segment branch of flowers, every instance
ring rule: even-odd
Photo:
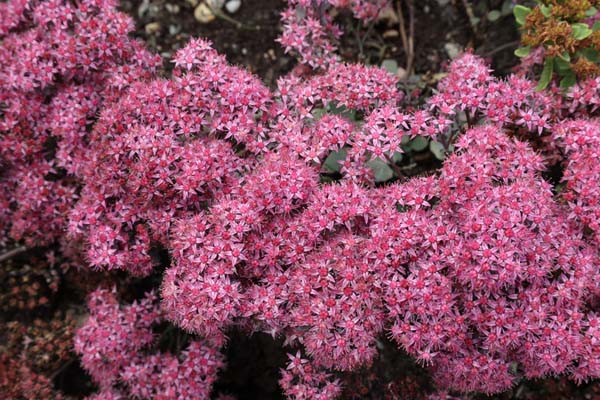
[[[0,262],[3,262],[24,252],[28,249],[24,246],[20,246],[20,247],[15,248],[8,251],[0,255]]]

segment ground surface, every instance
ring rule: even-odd
[[[275,41],[281,31],[280,16],[286,5],[285,0],[244,0],[240,9],[234,14],[225,14],[244,26],[219,18],[209,23],[200,23],[194,19],[194,6],[197,0],[122,0],[122,8],[136,19],[137,28],[136,35],[144,39],[151,48],[167,58],[180,48],[192,37],[204,37],[210,39],[219,52],[226,55],[230,62],[243,66],[262,77],[266,83],[273,84],[274,80],[291,69],[295,63],[291,57],[285,55],[281,47]],[[515,61],[512,51],[517,47],[517,34],[510,16],[505,16],[493,22],[488,21],[485,14],[490,10],[501,9],[503,0],[482,0],[475,2],[476,6],[467,11],[461,1],[433,0],[415,0],[414,15],[415,71],[419,74],[434,74],[440,71],[453,51],[472,48],[479,54],[490,58],[494,68],[502,74],[509,72]],[[401,66],[406,62],[401,40],[398,34],[399,25],[396,12],[394,16],[383,18],[376,23],[364,46],[367,62],[378,63],[385,59],[396,59]],[[344,58],[350,61],[357,61],[358,47],[355,35],[345,30],[348,34],[343,37],[340,52]],[[349,18],[345,15],[340,15],[338,21],[345,28]],[[468,15],[472,12],[479,20],[476,25],[471,24]],[[405,19],[408,19],[409,10],[404,9]]]

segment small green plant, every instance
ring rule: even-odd
[[[522,33],[521,40],[522,46],[515,51],[516,56],[524,57],[530,54],[533,49],[543,48],[544,65],[538,86],[539,91],[545,89],[557,74],[560,79],[560,88],[567,88],[573,85],[579,79],[584,79],[600,75],[599,57],[600,51],[600,21],[593,22],[598,13],[599,0],[536,0],[537,5],[532,8],[521,5],[514,6],[513,13]]]

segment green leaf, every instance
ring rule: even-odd
[[[375,176],[375,181],[379,183],[381,182],[385,182],[393,178],[394,174],[390,166],[386,163],[378,158],[371,160],[366,164],[373,169]]]
[[[571,27],[573,31],[573,37],[577,40],[582,40],[590,36],[593,32],[593,31],[587,24],[583,23],[575,23],[571,25]]]
[[[326,113],[326,109],[322,108],[315,108],[311,113],[313,116],[315,120],[317,120],[324,116]]]
[[[501,12],[498,10],[492,10],[487,13],[487,18],[490,22],[494,22],[501,18],[502,16]]]
[[[548,57],[545,61],[543,70],[541,75],[540,80],[536,88],[536,90],[540,91],[545,89],[549,84],[551,82],[554,68],[554,57]]]
[[[592,17],[596,15],[598,11],[595,7],[592,7],[586,11],[585,14],[588,17]]]
[[[343,148],[336,152],[331,152],[328,156],[324,162],[324,166],[331,172],[340,172],[341,168],[339,161],[344,160],[347,155],[347,149]]]
[[[565,90],[573,86],[576,82],[576,76],[575,74],[572,70],[570,73],[566,74],[563,78],[560,83],[560,88],[564,90]]]
[[[396,60],[392,59],[386,59],[382,62],[381,66],[385,69],[390,73],[396,75],[398,72],[398,64]]]
[[[532,10],[530,8],[520,5],[516,5],[513,10],[513,13],[515,17],[517,23],[521,26],[523,26],[525,22],[526,18]]]
[[[543,4],[542,4],[538,7],[540,7],[540,10],[545,17],[548,18],[551,16],[552,8],[551,6],[547,6]]]
[[[580,49],[577,53],[580,57],[584,57],[590,61],[594,63],[596,63],[600,61],[600,54],[597,50],[590,48],[586,48],[584,49]]]
[[[521,58],[525,57],[529,55],[531,51],[531,47],[529,46],[525,46],[527,47],[520,47],[516,49],[514,53],[517,57]]]
[[[429,145],[430,150],[438,160],[444,160],[446,157],[446,151],[443,145],[440,143],[436,141],[431,141]]]
[[[592,31],[595,32],[600,30],[600,21],[595,21],[592,27]]]
[[[339,106],[338,105],[334,103],[330,103],[328,107],[328,111],[333,114],[335,115],[339,115],[346,118],[351,120],[352,121],[356,121],[356,112],[355,110],[351,110],[344,106],[343,105]]]
[[[559,55],[559,58],[564,61],[568,63],[571,61],[571,58],[569,53],[567,52],[563,52],[563,53]]]
[[[411,140],[408,145],[410,149],[416,152],[418,152],[422,151],[427,148],[428,144],[429,144],[427,139],[426,138],[421,136],[418,136]]]
[[[570,62],[569,62],[564,59],[559,57],[560,58],[555,58],[555,69],[560,73],[566,72],[571,70],[571,66]]]

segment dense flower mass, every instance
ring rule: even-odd
[[[494,393],[510,388],[516,380],[514,365],[527,377],[566,374],[579,381],[600,375],[595,340],[598,250],[583,227],[595,230],[594,174],[581,174],[582,164],[597,159],[594,151],[598,133],[595,124],[573,123],[558,124],[570,110],[557,93],[536,92],[532,83],[518,76],[498,81],[480,60],[469,54],[456,61],[424,109],[401,113],[397,106],[403,96],[393,88],[395,79],[380,69],[333,63],[327,71],[307,80],[291,77],[280,80],[274,94],[249,75],[228,65],[204,41],[195,41],[177,54],[175,79],[138,84],[102,114],[91,135],[100,146],[83,173],[86,185],[71,216],[71,230],[89,241],[88,259],[97,267],[120,268],[142,276],[151,270],[150,250],[154,240],[169,249],[173,265],[165,271],[161,292],[165,318],[218,346],[226,343],[225,330],[234,325],[285,337],[287,345],[302,346],[308,358],[294,356],[280,383],[289,398],[335,398],[340,385],[328,377],[325,370],[352,371],[371,364],[377,355],[376,337],[387,334],[432,372],[439,388]],[[457,148],[437,175],[376,187],[369,162],[378,159],[391,164],[393,153],[402,151],[403,137],[426,136]],[[522,137],[554,138],[551,148],[568,158],[565,198],[571,207],[556,200],[550,185],[540,177],[549,158],[536,154],[528,144],[508,137],[508,128]],[[153,396],[148,379],[170,362],[163,356],[153,356],[116,369],[136,396]],[[347,152],[341,166],[342,181],[327,185],[320,183],[320,168],[331,152]],[[456,127],[466,122],[466,133]]]
[[[103,387],[109,387],[115,383],[120,373],[121,369],[128,365],[141,349],[150,344],[154,339],[151,328],[154,323],[158,322],[160,316],[156,303],[156,296],[151,295],[139,302],[128,306],[122,309],[114,293],[107,290],[99,289],[90,295],[88,305],[90,316],[83,327],[78,330],[75,340],[75,349],[82,357],[82,364],[96,382]]]
[[[153,265],[150,250],[152,241],[165,242],[172,222],[181,216],[190,216],[216,197],[224,195],[237,176],[251,164],[241,153],[259,153],[265,150],[264,123],[271,108],[269,92],[258,80],[239,68],[229,66],[206,42],[198,39],[179,52],[174,60],[178,68],[174,80],[158,80],[134,85],[120,100],[106,107],[90,135],[95,144],[88,163],[81,173],[84,184],[78,203],[71,213],[69,227],[72,235],[83,238],[90,245],[86,254],[91,265],[96,268],[125,269],[139,275],[148,275]]]
[[[395,231],[396,240],[411,239],[407,246],[408,254],[404,256],[405,269],[393,272],[386,282],[388,308],[395,321],[391,331],[392,337],[419,360],[433,367],[434,376],[441,386],[463,391],[500,392],[514,383],[510,365],[515,362],[529,378],[570,372],[575,379],[584,380],[598,375],[594,346],[589,340],[597,316],[587,308],[598,294],[598,252],[584,240],[580,228],[569,221],[562,206],[554,201],[549,185],[538,176],[543,166],[540,159],[525,144],[508,139],[498,128],[486,127],[469,130],[457,143],[462,153],[449,157],[431,191],[426,193],[421,206],[397,215],[380,232]],[[398,195],[399,204],[406,206]]]
[[[332,20],[331,7],[350,10],[359,20],[373,20],[386,1],[290,0],[281,43],[314,69],[303,77],[293,74],[280,78],[272,92],[248,71],[230,65],[205,40],[195,39],[175,54],[172,78],[157,77],[158,60],[128,36],[133,24],[108,0],[85,0],[81,2],[12,0],[0,6],[10,17],[0,22],[0,185],[0,229],[29,244],[70,243],[62,252],[75,257],[80,243],[85,261],[95,270],[123,270],[137,277],[159,278],[160,289],[129,305],[120,304],[115,292],[99,288],[89,296],[89,314],[75,336],[75,352],[100,390],[89,399],[179,399],[208,398],[225,359],[218,349],[226,345],[230,328],[279,336],[292,353],[278,383],[289,399],[334,399],[343,391],[338,377],[376,363],[385,336],[430,371],[439,390],[496,393],[509,389],[521,378],[565,375],[578,382],[600,377],[600,275],[600,126],[597,121],[600,80],[588,80],[562,93],[556,86],[541,92],[522,74],[498,80],[482,60],[468,53],[454,61],[432,96],[414,108],[401,108],[403,93],[397,89],[397,78],[381,68],[342,63],[334,54],[334,39],[342,33]],[[442,147],[444,161],[440,168],[412,178],[404,175],[395,159],[416,138]],[[190,341],[172,354],[157,349],[156,325],[170,323],[188,332]],[[24,368],[21,372],[40,393],[51,392],[46,381]],[[553,163],[564,172],[554,187],[544,175]],[[383,166],[391,171],[382,177],[377,170]],[[161,277],[153,266],[162,263]]]
[[[102,390],[91,399],[113,399],[126,398],[149,399],[187,399],[208,398],[212,385],[216,378],[217,370],[223,366],[222,357],[215,349],[197,341],[192,341],[179,357],[166,353],[148,353],[144,352],[156,341],[151,327],[161,320],[161,314],[157,306],[157,297],[151,292],[142,300],[126,306],[120,306],[114,292],[100,289],[91,294],[89,302],[90,315],[75,337],[75,350],[82,356],[82,364]],[[123,383],[126,387],[126,393],[120,392],[118,383]]]
[[[566,184],[566,192],[563,196],[570,206],[571,212],[569,217],[578,221],[592,230],[596,243],[600,245],[600,188],[598,184],[600,180],[600,126],[596,121],[582,120],[574,120],[559,125],[554,129],[553,138],[566,153],[567,157],[567,163],[563,179]]]
[[[109,0],[85,0],[76,5],[62,0],[30,1],[13,0],[1,4],[2,24],[0,28],[0,148],[0,182],[4,189],[0,194],[0,230],[8,231],[15,240],[23,239],[29,244],[45,244],[58,238],[64,233],[65,219],[76,198],[76,188],[68,175],[78,175],[87,157],[88,131],[102,105],[117,98],[130,83],[150,77],[160,62],[159,58],[146,51],[140,43],[127,37],[133,26],[131,19],[115,9],[116,3]]]

